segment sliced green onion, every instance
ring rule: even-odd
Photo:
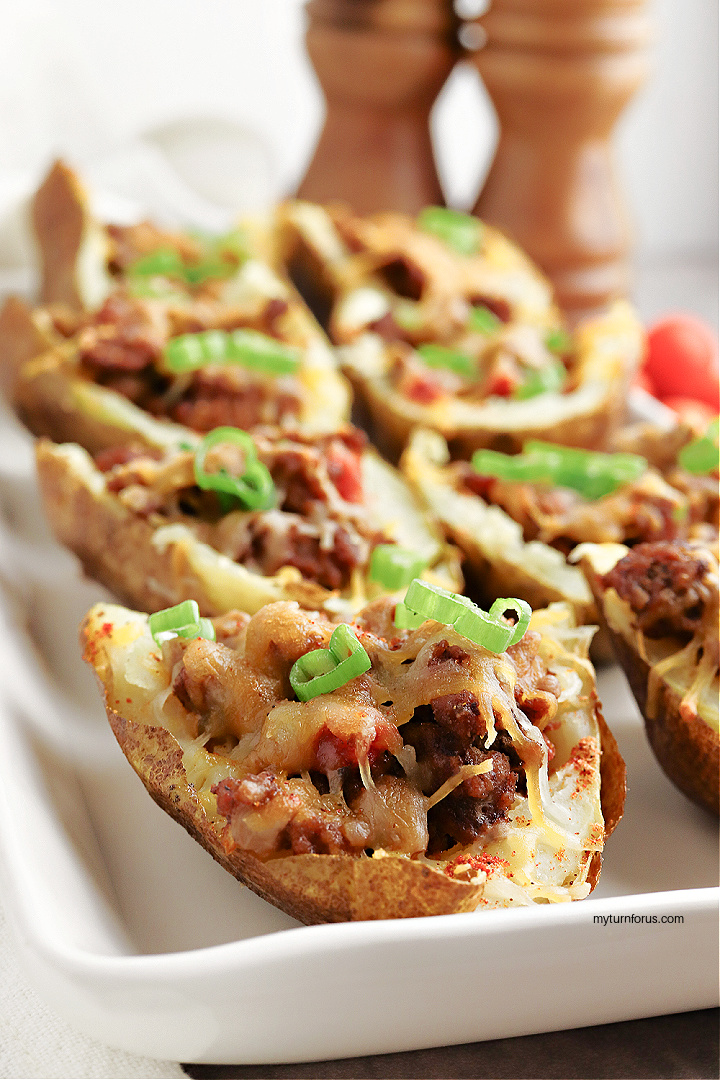
[[[482,646],[492,652],[500,653],[506,650],[510,643],[513,635],[514,627],[507,623],[498,621],[478,607],[464,611],[452,624],[456,631],[474,643]]]
[[[430,206],[423,209],[418,216],[417,225],[423,231],[434,235],[459,254],[470,256],[479,252],[483,238],[483,224],[477,218],[450,208],[435,206]]]
[[[369,580],[378,582],[386,588],[393,591],[402,588],[420,574],[427,564],[427,559],[422,555],[411,549],[394,544],[378,544],[373,550],[371,557],[369,571]]]
[[[416,351],[427,365],[434,368],[446,368],[462,376],[471,377],[475,375],[477,370],[476,361],[468,355],[435,343],[427,343],[418,346]]]
[[[502,619],[508,610],[514,611],[516,620],[510,645],[514,645],[521,640],[527,630],[532,614],[532,610],[529,604],[520,598],[499,598],[492,605],[489,611],[489,616],[497,620]]]
[[[404,599],[404,604],[410,611],[427,619],[450,624],[472,603],[468,598],[448,591],[439,586],[416,578],[410,583]]]
[[[127,285],[128,291],[131,296],[141,299],[158,299],[168,303],[177,303],[186,304],[188,300],[188,294],[182,292],[165,280],[161,278],[150,276],[140,276],[136,277],[130,276]]]
[[[163,351],[163,359],[166,367],[175,374],[191,372],[213,363],[238,363],[252,370],[271,375],[294,374],[301,362],[299,350],[258,331],[239,329],[229,332],[217,329],[191,334],[179,335],[168,342]]]
[[[568,332],[561,328],[556,328],[549,331],[545,338],[545,345],[549,350],[560,354],[564,354],[570,351],[572,347],[572,337]]]
[[[213,242],[216,250],[221,254],[229,254],[237,259],[241,263],[247,260],[250,256],[250,247],[247,235],[242,228],[237,227],[215,238]]]
[[[476,472],[482,476],[492,477],[512,481],[529,481],[546,479],[548,474],[547,467],[542,463],[538,463],[523,454],[510,455],[497,451],[486,449],[481,449],[474,452],[472,459],[472,465]]]
[[[226,253],[242,263],[248,256],[247,242],[240,230],[234,230],[220,237],[209,237],[195,232],[196,239],[201,239],[206,251],[205,257],[195,262],[185,262],[178,250],[172,247],[163,247],[140,258],[128,268],[128,274],[132,277],[167,276],[179,278],[191,285],[197,285],[214,278],[226,278],[235,272],[236,266],[232,261],[223,257]]]
[[[394,625],[400,629],[416,629],[426,621],[424,617],[413,612],[401,601],[396,604],[394,615]]]
[[[150,631],[155,641],[158,645],[175,637],[190,638],[200,637],[209,640],[215,640],[216,636],[214,626],[208,618],[200,617],[198,603],[194,600],[186,600],[175,606],[150,614],[148,622]]]
[[[472,307],[468,323],[469,329],[485,334],[491,334],[498,330],[503,324],[501,319],[485,305],[477,305]]]
[[[255,444],[248,433],[233,427],[219,427],[207,434],[200,443],[195,453],[194,464],[195,481],[201,489],[215,491],[221,499],[223,512],[230,508],[221,496],[226,495],[234,496],[246,509],[267,509],[274,505],[276,494],[272,477],[265,465],[258,460]],[[209,449],[222,442],[238,445],[243,450],[245,458],[245,472],[239,477],[232,476],[224,469],[209,473],[205,470],[205,462]]]
[[[719,463],[718,436],[719,425],[717,417],[709,426],[705,434],[689,443],[681,449],[678,455],[678,464],[687,471],[697,475],[709,474],[718,469]]]
[[[555,360],[542,368],[532,370],[522,384],[518,386],[513,395],[516,400],[525,400],[546,393],[554,393],[560,391],[566,381],[567,371],[561,360]]]
[[[348,624],[341,624],[336,627],[331,636],[328,649],[317,649],[303,655],[294,663],[289,676],[291,685],[299,700],[305,702],[322,694],[329,693],[344,685],[352,679],[370,669],[371,659]]]
[[[183,277],[185,268],[181,256],[175,248],[168,247],[158,249],[140,258],[128,268],[128,274],[135,276],[162,276]]]
[[[189,264],[184,267],[183,275],[188,284],[195,285],[201,284],[208,280],[226,278],[231,274],[234,268],[227,262],[219,259],[210,258],[199,263]]]
[[[536,441],[524,443],[522,454],[512,456],[489,450],[476,451],[472,459],[473,466],[479,474],[512,481],[533,481],[571,488],[590,500],[595,500],[613,492],[625,484],[638,480],[648,469],[647,459],[637,455],[625,453],[609,454]]]
[[[399,628],[414,628],[420,623],[411,621],[410,615],[452,625],[457,632],[474,643],[496,653],[500,653],[519,641],[526,632],[532,612],[526,601],[515,598],[504,598],[496,600],[489,612],[485,612],[466,597],[445,590],[432,584],[415,579],[408,588],[404,601],[396,606],[394,621]],[[514,625],[507,622],[504,616],[508,610],[512,610],[518,619]]]
[[[398,326],[407,331],[413,331],[417,330],[422,326],[424,317],[422,309],[417,302],[407,299],[401,298],[394,302],[392,310],[392,316]]]

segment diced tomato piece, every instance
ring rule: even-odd
[[[343,442],[333,442],[327,453],[327,466],[329,476],[342,498],[349,502],[359,503],[363,501],[363,491],[361,467],[361,454],[349,448]]]
[[[510,397],[523,380],[518,366],[509,356],[501,356],[494,364],[489,372],[486,392],[490,396]]]
[[[439,382],[430,375],[412,374],[404,381],[401,388],[402,393],[407,397],[422,404],[431,404],[443,396],[443,390]]]
[[[720,387],[718,377],[718,345],[717,336],[707,324],[694,315],[680,313],[665,317],[649,328],[647,338],[647,351],[644,368],[655,388],[656,395],[662,400],[675,397],[689,398],[706,403],[717,413],[720,409]]]

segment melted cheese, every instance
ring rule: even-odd
[[[304,703],[282,699],[255,711],[256,720],[237,731],[238,745],[222,754],[210,753],[193,731],[193,721],[171,689],[176,672],[169,672],[147,629],[146,617],[111,606],[96,609],[90,621],[96,628],[113,623],[112,638],[103,645],[113,670],[113,689],[122,710],[134,720],[166,727],[181,745],[186,774],[209,818],[222,828],[211,787],[226,777],[241,777],[271,768],[280,782],[305,788],[329,812],[340,813],[344,828],[356,831],[366,845],[422,858],[427,844],[427,812],[468,778],[493,770],[491,760],[462,767],[429,797],[419,791],[415,755],[396,733],[418,708],[443,695],[469,690],[476,698],[487,727],[489,746],[501,724],[509,733],[525,767],[528,797],[516,796],[507,820],[464,851],[497,855],[500,869],[486,875],[485,906],[568,900],[583,894],[591,852],[602,846],[603,828],[599,805],[599,735],[589,703],[595,685],[580,633],[576,653],[564,647],[559,637],[571,638],[573,630],[567,611],[560,605],[534,615],[533,626],[544,632],[540,655],[565,686],[582,686],[579,698],[562,694],[555,719],[567,735],[558,742],[561,765],[549,775],[547,747],[542,736],[518,708],[513,697],[517,672],[508,655],[495,655],[457,635],[451,627],[429,622],[405,635],[401,647],[391,648],[383,640],[361,630],[359,635],[372,660],[372,670],[333,692]],[[342,746],[353,742],[364,787],[352,810],[345,805],[339,775],[330,771],[331,793],[321,796],[309,781],[310,770],[317,767],[318,739],[328,733]],[[404,769],[404,777],[383,776],[376,784],[370,773],[368,751],[378,732]],[[274,617],[286,620],[289,643],[295,618],[329,638],[332,625],[321,616],[309,616],[293,604],[281,604]],[[436,662],[434,648],[442,641],[463,648],[464,662]],[[265,851],[261,815],[241,827],[251,830],[253,850]],[[241,655],[233,654],[235,666],[245,663]],[[222,735],[222,726],[212,725],[213,735]],[[216,665],[218,670],[232,669],[230,662]],[[455,856],[453,851],[443,854],[444,862]],[[241,649],[253,636],[246,633]],[[252,679],[244,692],[252,693]]]

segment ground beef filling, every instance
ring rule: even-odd
[[[412,720],[400,728],[405,747],[413,747],[416,764],[412,778],[424,798],[431,797],[464,766],[491,761],[491,771],[466,778],[427,811],[427,855],[438,856],[459,844],[466,846],[488,835],[498,823],[506,819],[517,793],[526,791],[524,764],[506,729],[499,728],[491,745],[485,748],[487,729],[477,698],[470,690],[439,696],[415,709]],[[367,792],[351,743],[343,744],[343,753],[328,756],[323,737],[318,739],[316,768],[306,775],[304,790],[293,786],[293,779],[281,780],[271,768],[239,780],[228,779],[215,787],[220,814],[227,819],[235,836],[249,814],[266,817],[274,837],[272,850],[299,853],[333,853],[372,850],[372,829],[358,809],[367,804]],[[538,657],[539,635],[530,632],[529,639],[512,657],[518,674],[514,698],[520,707],[530,702],[527,714],[541,729],[554,717],[560,686]],[[391,792],[407,782],[398,757],[383,746],[381,740],[372,746],[368,760],[375,789]],[[439,642],[430,664],[461,663],[468,657],[460,646]],[[175,684],[184,701],[193,702],[198,695],[180,675]],[[322,799],[332,788],[334,795],[330,801]]]
[[[522,527],[525,541],[539,540],[567,554],[578,544],[584,542],[621,542],[630,545],[641,542],[668,541],[686,535],[688,528],[705,513],[705,505],[693,508],[681,492],[672,490],[665,485],[656,490],[644,480],[622,487],[616,492],[597,500],[588,500],[578,493],[567,488],[528,483],[506,481],[480,475],[468,463],[458,463],[453,468],[458,489],[479,496],[490,504],[499,506]]]
[[[619,596],[629,604],[635,615],[636,626],[649,638],[678,636],[689,641],[701,627],[707,604],[713,602],[714,593],[707,581],[708,564],[691,546],[677,543],[651,543],[636,545],[603,579],[604,588],[614,588]]]
[[[387,538],[369,523],[363,511],[364,498],[361,457],[367,440],[363,433],[352,428],[317,438],[265,428],[256,430],[254,437],[260,459],[270,470],[277,494],[277,506],[265,512],[226,513],[214,492],[202,490],[195,485],[190,452],[183,461],[176,455],[163,459],[137,448],[114,448],[96,454],[95,463],[106,476],[106,485],[135,515],[162,519],[162,523],[192,519],[197,537],[235,561],[269,577],[285,566],[295,567],[306,578],[330,590],[347,587],[356,568],[367,564],[372,548]],[[234,463],[228,461],[227,469],[233,476]]]
[[[218,327],[229,330],[243,325],[275,337],[280,336],[278,321],[287,311],[287,302],[272,298],[254,318],[207,303],[183,312],[182,325],[178,324],[178,313],[170,311],[160,303],[149,303],[120,291],[112,292],[102,307],[88,318],[78,337],[80,356],[91,379],[126,397],[141,408],[157,416],[171,419],[204,433],[224,424],[247,429],[258,425],[283,423],[298,416],[301,409],[301,391],[296,379],[291,377],[261,377],[236,366],[211,365],[194,373],[181,384],[157,370],[156,365],[169,338],[179,333],[199,331]]]

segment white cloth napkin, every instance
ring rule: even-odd
[[[83,178],[94,194],[95,209],[101,219],[125,223],[145,216],[167,224],[185,224],[216,231],[226,228],[240,213],[262,209],[264,200],[276,198],[271,159],[264,141],[254,133],[228,121],[212,119],[179,121],[148,132],[82,169]],[[178,1064],[139,1057],[107,1046],[84,1035],[51,1011],[31,986],[24,972],[11,927],[0,907],[0,1078],[181,1078],[186,1075]],[[12,291],[34,298],[36,270],[28,216],[29,199],[43,177],[18,171],[0,173],[0,301]]]
[[[1,1078],[84,1078],[128,1078],[186,1080],[186,1075],[178,1064],[144,1058],[111,1048],[80,1033],[51,1011],[30,986],[21,967],[15,945],[4,915],[0,908],[0,1074]]]

